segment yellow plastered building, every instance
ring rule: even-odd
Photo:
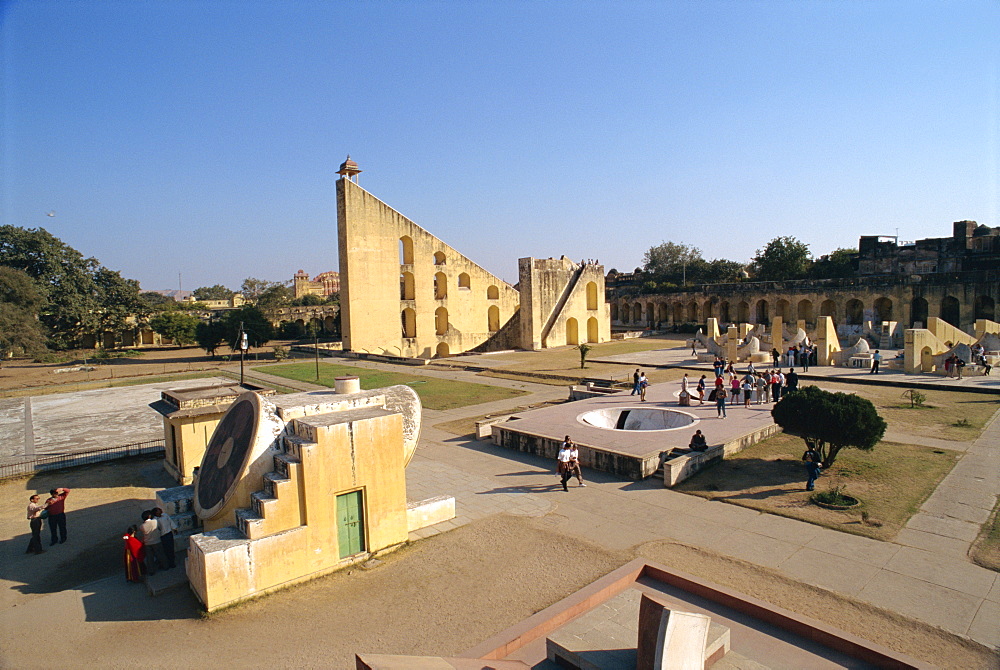
[[[566,259],[519,259],[519,288],[508,284],[358,186],[341,167],[344,177],[337,181],[338,233],[344,351],[425,359],[466,352],[518,348],[531,349],[610,340],[610,311],[605,301],[603,266],[589,262],[575,263]]]
[[[406,543],[410,531],[454,516],[454,503],[443,506],[440,499],[429,500],[425,510],[406,500],[405,467],[416,447],[420,418],[420,401],[409,386],[342,394],[315,392],[274,397],[273,402],[255,393],[246,393],[233,403],[219,424],[206,451],[194,489],[193,506],[206,531],[190,537],[186,569],[189,582],[198,599],[210,611],[345,567]]]

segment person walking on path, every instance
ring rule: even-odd
[[[801,356],[801,366],[803,372],[808,372],[811,357],[812,353],[812,347],[815,345],[804,345]]]
[[[161,569],[165,568],[166,563],[160,538],[160,534],[157,522],[153,515],[152,509],[142,512],[142,523],[140,528],[145,555],[145,562],[148,575],[154,575],[159,567]]]
[[[65,542],[67,538],[67,533],[65,509],[65,500],[70,490],[66,488],[58,488],[50,490],[50,498],[47,499],[45,505],[47,509],[47,520],[51,536],[51,545]]]
[[[773,362],[773,366],[776,367],[780,364],[780,359],[781,355],[776,347],[772,349],[771,354]]]
[[[769,379],[764,372],[758,374],[756,378],[757,394],[757,404],[765,403],[769,402]]]
[[[633,385],[632,392],[629,394],[633,396],[638,394],[640,390],[639,386],[641,373],[637,368],[633,374]]]
[[[175,527],[169,515],[165,514],[161,508],[157,507],[152,510],[157,524],[160,535],[161,544],[166,557],[167,569],[171,569],[175,567],[174,532]]]
[[[870,374],[878,374],[879,369],[882,358],[880,351],[876,349],[872,357],[872,366]]]
[[[748,375],[744,380],[742,386],[744,398],[744,407],[749,409],[754,388],[752,377]]]
[[[966,364],[963,358],[957,357],[956,358],[954,365],[957,371],[957,377],[959,380],[963,379],[963,371]]]
[[[802,459],[805,464],[807,475],[807,482],[806,491],[813,491],[815,486],[815,481],[821,473],[820,456],[818,452],[811,445],[803,455]]]
[[[724,386],[719,386],[716,391],[717,418],[726,418],[726,404],[727,392]]]
[[[30,496],[27,508],[27,517],[31,534],[31,538],[27,549],[25,553],[40,554],[45,551],[42,547],[41,533],[42,525],[42,515],[46,508],[47,504],[39,504],[40,496],[36,494]]]
[[[644,372],[640,374],[639,385],[640,399],[642,402],[646,402],[646,391],[649,385],[648,378],[647,380],[646,376]]]
[[[704,403],[706,387],[706,375],[702,375],[697,384],[697,390],[699,398],[699,405]]]
[[[738,402],[740,393],[740,381],[734,374],[730,383],[730,393],[732,398],[731,403],[735,405]]]
[[[570,457],[569,464],[570,476],[576,476],[579,486],[584,487],[586,486],[582,477],[582,470],[579,461],[579,450],[577,445],[567,436],[566,440],[568,443],[570,450]]]
[[[567,481],[572,477],[571,465],[570,462],[572,459],[572,441],[569,435],[567,435],[557,455],[557,473],[560,477],[562,486],[564,491],[568,491]]]
[[[144,562],[145,558],[145,552],[143,543],[135,537],[137,529],[135,525],[131,525],[125,532],[123,536],[124,544],[124,550],[123,557],[126,579],[127,582],[142,582],[144,578],[145,574]]]

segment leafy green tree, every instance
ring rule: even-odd
[[[48,331],[51,344],[58,348],[67,348],[77,345],[84,332],[95,332],[98,328],[98,289],[94,281],[94,274],[100,266],[95,258],[87,258],[42,228],[28,229],[5,225],[0,227],[0,265],[21,270],[36,281],[47,299],[39,314],[39,319]]]
[[[293,300],[290,304],[293,306],[317,306],[325,304],[324,298],[314,294],[306,294],[299,298]]]
[[[233,351],[238,351],[238,341],[241,324],[247,335],[250,346],[255,347],[262,347],[270,340],[274,338],[274,328],[271,322],[259,307],[251,305],[245,305],[241,308],[226,312],[222,320],[225,325],[225,341]]]
[[[164,295],[153,291],[148,291],[140,293],[140,299],[144,304],[146,311],[151,314],[158,312],[180,309],[181,306],[173,297]]]
[[[706,264],[704,271],[704,275],[699,279],[698,283],[708,284],[737,282],[743,279],[744,265],[735,261],[723,259],[714,259]]]
[[[152,329],[163,336],[171,339],[179,346],[188,345],[196,341],[196,331],[200,321],[197,317],[180,311],[165,311],[156,315],[149,320],[149,324]]]
[[[810,254],[808,245],[789,235],[772,239],[763,249],[759,249],[751,262],[752,273],[757,280],[764,281],[778,281],[803,278],[807,275],[811,264]]]
[[[12,268],[0,266],[0,365],[5,358],[18,350],[31,355],[45,350],[45,331],[36,316],[45,303],[46,299],[40,287],[25,272]]]
[[[593,347],[585,343],[580,343],[575,348],[579,351],[580,357],[580,365],[581,369],[585,368],[586,359],[588,354],[592,349]]]
[[[100,266],[94,273],[94,282],[97,292],[96,300],[98,304],[98,309],[96,314],[98,331],[109,332],[117,335],[128,327],[129,317],[143,317],[148,314],[146,303],[140,298],[139,283],[135,280],[122,278],[118,271],[113,271]]]
[[[276,317],[279,309],[290,305],[294,296],[293,290],[285,284],[275,283],[262,292],[257,298],[254,304],[266,315],[272,318]]]
[[[878,414],[872,402],[854,394],[832,393],[813,386],[807,386],[785,396],[772,409],[772,418],[785,432],[802,438],[808,446],[816,447],[822,458],[822,466],[828,469],[834,462],[841,449],[848,447],[869,451],[882,439],[887,427],[885,420]]]
[[[658,282],[667,282],[678,285],[683,283],[688,266],[693,270],[696,264],[705,262],[698,248],[684,244],[679,244],[671,242],[664,242],[647,250],[644,255],[642,271]]]
[[[201,287],[197,288],[192,292],[195,299],[200,301],[209,300],[230,300],[235,292],[223,286],[218,284],[208,287]]]
[[[847,278],[856,275],[856,260],[859,253],[857,249],[839,248],[827,255],[822,256],[814,262],[810,270],[810,276],[817,279],[836,278]]]
[[[195,339],[199,346],[206,351],[206,353],[214,358],[216,354],[216,350],[227,340],[228,326],[222,319],[213,319],[209,321],[199,321],[196,326],[195,331]]]

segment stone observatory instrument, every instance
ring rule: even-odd
[[[261,475],[271,469],[276,439],[285,425],[276,415],[274,405],[252,392],[248,392],[241,395],[228,410],[215,430],[202,461],[194,496],[195,512],[203,519],[215,517],[231,500],[238,506],[247,505],[251,491],[241,492],[241,482],[259,469]]]

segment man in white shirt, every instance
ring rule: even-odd
[[[143,522],[140,526],[145,552],[145,560],[148,575],[153,575],[157,572],[157,567],[164,568],[166,563],[160,538],[160,533],[156,519],[154,518],[152,510],[147,510],[142,513]]]
[[[160,535],[161,544],[166,557],[167,565],[167,569],[171,569],[175,567],[174,532],[175,527],[169,515],[165,514],[161,508],[157,507],[152,510]]]
[[[560,476],[562,486],[564,491],[568,491],[567,481],[574,475],[573,468],[575,446],[570,437],[567,435],[557,455],[557,472]]]

